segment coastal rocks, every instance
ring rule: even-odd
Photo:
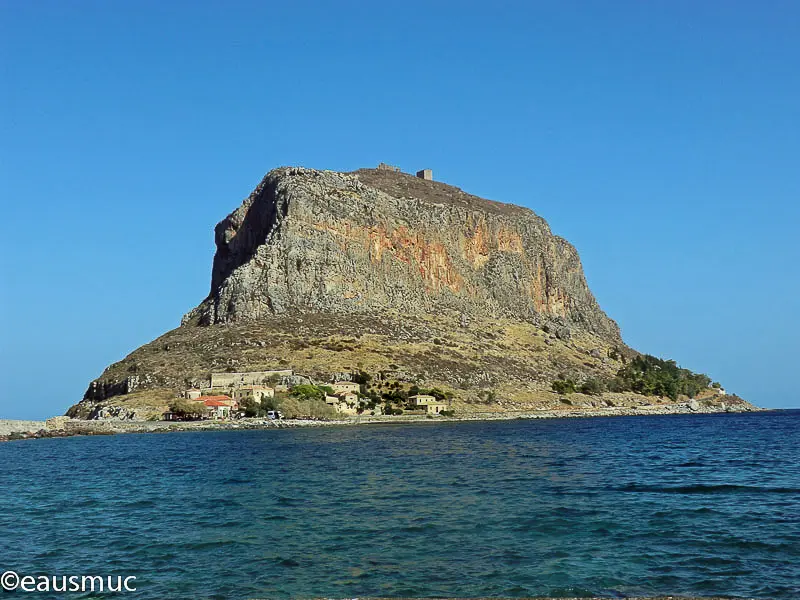
[[[29,433],[43,429],[46,427],[46,423],[42,421],[10,420],[0,420],[0,436],[7,436],[12,434]]]
[[[57,416],[47,419],[45,423],[45,429],[52,431],[61,430],[65,429],[67,425],[71,420],[68,416]]]
[[[0,435],[0,442],[14,441],[18,440],[33,439],[68,437],[75,434],[67,432],[63,430],[53,430],[41,429],[41,430],[29,432],[15,432],[5,435]]]
[[[124,406],[112,406],[98,406],[94,408],[88,418],[91,420],[117,420],[121,421],[126,420],[136,420],[136,412]]]
[[[105,420],[83,421],[76,419],[69,419],[64,422],[64,427],[60,429],[36,428],[19,432],[19,425],[13,426],[14,432],[5,433],[4,424],[8,421],[0,421],[0,442],[26,439],[64,437],[78,435],[107,435],[129,433],[154,433],[158,432],[240,430],[332,426],[351,426],[375,424],[398,424],[431,423],[434,419],[438,421],[490,421],[520,419],[539,419],[605,417],[632,417],[652,415],[691,414],[686,405],[642,406],[607,408],[590,406],[585,402],[570,402],[557,409],[543,410],[520,410],[516,409],[497,411],[490,410],[472,413],[461,413],[454,417],[433,417],[429,415],[404,415],[400,416],[366,415],[328,419],[290,419],[280,420],[258,419],[244,419],[236,421],[194,421],[178,422],[156,421],[113,421]],[[750,407],[729,407],[725,411],[708,407],[700,407],[701,413],[742,412],[750,411]],[[502,408],[509,403],[496,402],[497,408]]]
[[[0,420],[0,441],[12,441],[19,440],[64,437],[73,435],[86,434],[90,435],[98,433],[95,429],[86,427],[86,422],[62,416],[49,418],[45,421],[24,421]]]

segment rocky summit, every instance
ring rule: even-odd
[[[465,412],[616,406],[644,407],[674,403],[688,398],[649,397],[631,390],[568,394],[554,392],[553,381],[610,381],[637,353],[623,344],[617,324],[602,311],[587,284],[578,254],[571,244],[552,233],[546,221],[529,209],[476,197],[452,186],[388,169],[362,169],[351,174],[283,166],[268,173],[250,195],[215,227],[216,248],[209,295],[183,318],[180,326],[111,365],[90,385],[83,400],[68,412],[73,416],[152,416],[165,408],[171,398],[190,386],[203,387],[212,372],[289,369],[316,383],[367,375],[372,392],[414,386],[445,389],[456,411]],[[722,401],[709,391],[706,407]],[[745,406],[729,395],[727,406]]]
[[[529,209],[476,198],[450,186],[391,171],[365,170],[350,174],[282,167],[269,173],[246,201],[215,228],[216,249],[210,295],[188,318],[197,317],[202,324],[241,322],[290,311],[348,313],[379,312],[394,309],[410,315],[449,309],[477,316],[519,318],[529,320],[556,319],[618,342],[619,328],[599,307],[587,285],[576,250],[567,241],[552,234],[546,222]]]

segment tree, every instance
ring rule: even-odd
[[[428,394],[436,398],[436,399],[441,401],[446,399],[447,396],[445,392],[438,388],[431,388],[428,392]]]
[[[298,398],[306,400],[318,400],[325,401],[325,390],[317,386],[309,384],[301,384],[293,387],[291,391],[291,395]]]
[[[390,389],[387,391],[382,393],[381,397],[388,402],[392,403],[401,404],[405,404],[407,400],[407,395],[404,391],[396,389]]]
[[[275,410],[279,408],[279,404],[278,400],[274,397],[270,397],[265,395],[266,396],[262,396],[260,407],[265,412],[271,410]]]
[[[239,402],[240,409],[244,411],[245,417],[249,417],[249,418],[265,416],[266,412],[265,408],[251,398],[245,398]]]
[[[169,405],[170,411],[179,416],[186,418],[197,418],[201,417],[205,414],[206,410],[204,403],[200,402],[192,401],[185,399],[174,399]]]

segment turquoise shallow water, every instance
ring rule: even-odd
[[[136,435],[19,441],[0,445],[0,570],[13,569],[22,574],[116,574],[137,576],[137,598],[247,598],[391,596],[488,596],[681,594],[800,598],[800,410],[781,413],[522,421]]]

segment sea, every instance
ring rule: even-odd
[[[26,440],[0,444],[0,571],[12,570],[19,576],[133,576],[136,592],[18,593],[18,597],[82,597],[190,598],[531,597],[670,595],[800,599],[800,410],[757,413],[461,422],[103,436]]]

